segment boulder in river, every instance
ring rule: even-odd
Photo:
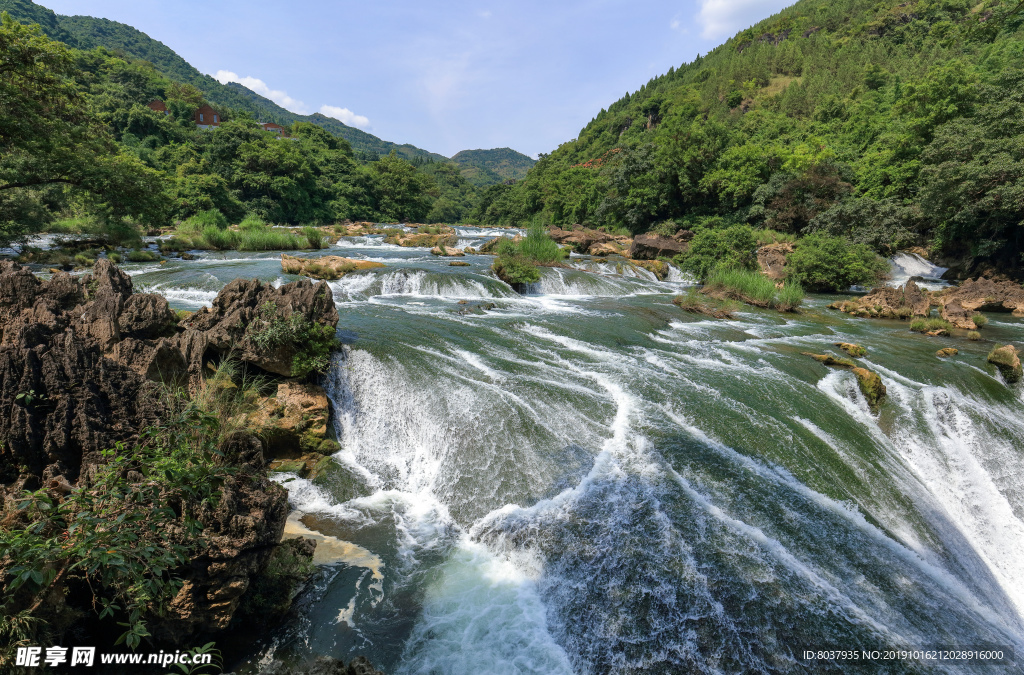
[[[997,366],[1006,382],[1011,384],[1020,381],[1024,373],[1019,356],[1019,351],[1014,345],[997,345],[988,356],[987,361]]]
[[[436,246],[431,250],[431,254],[435,256],[450,257],[461,257],[465,255],[464,251],[462,249],[454,248],[450,248],[446,246]]]
[[[867,369],[860,367],[854,362],[848,359],[827,355],[814,354],[809,352],[803,352],[804,355],[811,357],[827,366],[852,370],[857,379],[859,389],[865,397],[872,412],[877,413],[881,402],[887,394],[886,388],[882,382],[879,375]]]
[[[335,280],[353,272],[385,267],[383,263],[365,260],[358,260],[337,256],[325,256],[310,258],[304,258],[282,254],[281,260],[283,273],[299,275],[322,280]]]
[[[850,343],[834,343],[834,345],[854,358],[860,358],[866,356],[867,351],[863,346]]]
[[[944,291],[940,297],[942,318],[950,322],[956,327],[971,330],[978,328],[973,319],[980,311],[1009,311],[1016,317],[1024,317],[1024,288],[1018,283],[1007,280],[995,281],[988,278],[979,278],[975,280],[967,280],[957,287]]]
[[[936,353],[936,356],[943,358],[955,356],[959,354],[958,349],[949,347],[938,350]]]
[[[689,250],[688,235],[681,233],[671,237],[651,232],[635,236],[626,256],[631,259],[644,260],[651,260],[661,257],[672,257]]]
[[[860,298],[835,302],[830,307],[859,317],[889,319],[906,319],[914,316],[927,317],[932,303],[930,296],[919,288],[912,278],[902,287],[877,287],[868,294]]]

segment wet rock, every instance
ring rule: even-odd
[[[327,448],[335,447],[327,434],[330,415],[330,404],[325,390],[317,385],[292,382],[283,382],[278,384],[275,396],[264,401],[259,409],[248,416],[248,426],[264,441],[267,457],[275,459],[296,459],[305,453],[321,451],[327,441]]]
[[[623,252],[623,248],[615,242],[603,242],[593,244],[586,250],[587,254],[594,256],[621,255]]]
[[[322,489],[332,496],[335,503],[342,503],[357,498],[368,496],[373,492],[362,478],[355,472],[331,457],[323,457],[310,470],[309,477],[313,484]]]
[[[788,254],[792,253],[794,246],[790,243],[785,242],[762,246],[757,253],[757,260],[763,274],[774,281],[783,281],[787,275],[786,267]]]
[[[851,369],[858,367],[856,363],[851,360],[826,354],[816,354],[809,352],[802,352],[803,355],[809,356],[817,361],[827,366]]]
[[[936,356],[943,358],[955,356],[959,353],[958,349],[950,347],[941,349],[936,352]]]
[[[864,368],[856,367],[853,372],[857,379],[860,390],[865,397],[872,412],[877,413],[880,405],[887,394],[886,388],[882,382],[879,375]]]
[[[996,365],[1000,371],[1004,380],[1010,384],[1020,381],[1024,373],[1019,356],[1019,351],[1014,345],[996,345],[987,358],[988,363]]]
[[[324,256],[312,258],[303,258],[282,254],[281,261],[283,273],[299,275],[324,280],[333,280],[341,278],[350,273],[372,269],[385,267],[383,263],[363,260],[357,260],[336,256]]]
[[[848,343],[834,343],[834,345],[848,354],[853,357],[858,358],[866,356],[867,350],[860,345]]]
[[[614,253],[619,253],[623,248],[628,247],[628,238],[616,236],[596,230],[576,226],[571,230],[566,230],[553,226],[548,233],[555,242],[568,247],[580,254],[599,255],[595,253],[590,253],[591,249],[600,250],[602,245],[610,245],[604,249]]]
[[[670,270],[669,264],[660,260],[630,260],[629,262],[641,268],[651,272],[656,276],[658,280],[663,281],[667,278]]]
[[[471,266],[471,264],[467,262],[461,261],[453,261],[449,263],[449,266],[462,267],[466,267]]]
[[[635,236],[626,256],[631,259],[644,260],[651,260],[661,257],[673,257],[688,250],[690,245],[681,235],[670,237],[650,232]]]

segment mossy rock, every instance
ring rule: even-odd
[[[866,398],[870,408],[873,413],[877,413],[880,405],[887,394],[886,388],[878,374],[863,368],[857,367],[852,369],[858,381],[859,388]]]
[[[845,368],[857,368],[856,363],[851,360],[826,354],[824,355],[807,352],[803,352],[803,355],[809,356],[827,366]]]
[[[958,355],[959,351],[955,348],[950,347],[941,349],[936,352],[936,356],[942,358],[954,356]]]
[[[859,358],[866,356],[867,351],[863,346],[850,343],[834,343],[836,347],[837,347],[852,357]]]
[[[1006,382],[1009,384],[1019,382],[1024,374],[1019,356],[1019,351],[1012,345],[997,345],[988,356],[988,362],[997,366]]]
[[[309,476],[314,485],[326,491],[332,496],[336,503],[341,503],[361,497],[369,496],[372,492],[362,479],[349,469],[330,457],[324,457],[313,466]]]
[[[306,462],[300,459],[293,460],[276,460],[270,463],[270,472],[293,473],[297,474],[301,477],[306,477],[307,473],[307,467]]]

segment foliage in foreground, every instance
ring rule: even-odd
[[[527,284],[539,281],[541,277],[537,265],[556,264],[568,255],[550,236],[547,230],[538,223],[534,223],[528,230],[526,236],[517,241],[506,238],[499,239],[493,250],[497,257],[491,268],[499,278],[509,284]]]
[[[292,377],[302,378],[313,372],[325,373],[330,367],[332,351],[337,348],[336,332],[334,326],[311,321],[299,313],[293,313],[289,318],[278,317],[276,304],[267,301],[260,309],[258,317],[246,330],[245,338],[261,351],[270,352],[282,347],[294,347],[296,351],[292,361]]]

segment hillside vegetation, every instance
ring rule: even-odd
[[[369,160],[395,151],[398,156],[408,159],[419,157],[442,161],[447,158],[409,144],[395,144],[321,114],[301,115],[291,112],[237,83],[223,84],[211,77],[201,73],[170,48],[133,27],[110,20],[85,16],[62,16],[28,0],[0,0],[0,11],[6,11],[15,19],[23,23],[38,23],[50,38],[82,50],[90,50],[100,47],[151,63],[158,72],[171,80],[195,86],[212,105],[247,112],[260,121],[289,125],[298,122],[314,123],[349,142],[355,152],[365,154]]]
[[[530,169],[536,164],[536,160],[509,148],[498,148],[487,150],[467,150],[461,151],[452,157],[451,161],[462,167],[462,174],[470,182],[478,186],[485,186],[508,181],[516,181],[524,178]]]
[[[884,252],[921,244],[969,269],[984,265],[1019,271],[1024,249],[1024,7],[1018,0],[881,0],[804,0],[734,37],[707,55],[655,79],[603,110],[572,140],[541,159],[520,184],[487,188],[476,215],[483,222],[514,223],[536,219],[558,225],[582,224],[632,232],[716,229],[740,223],[801,236],[814,233],[843,237]]]

